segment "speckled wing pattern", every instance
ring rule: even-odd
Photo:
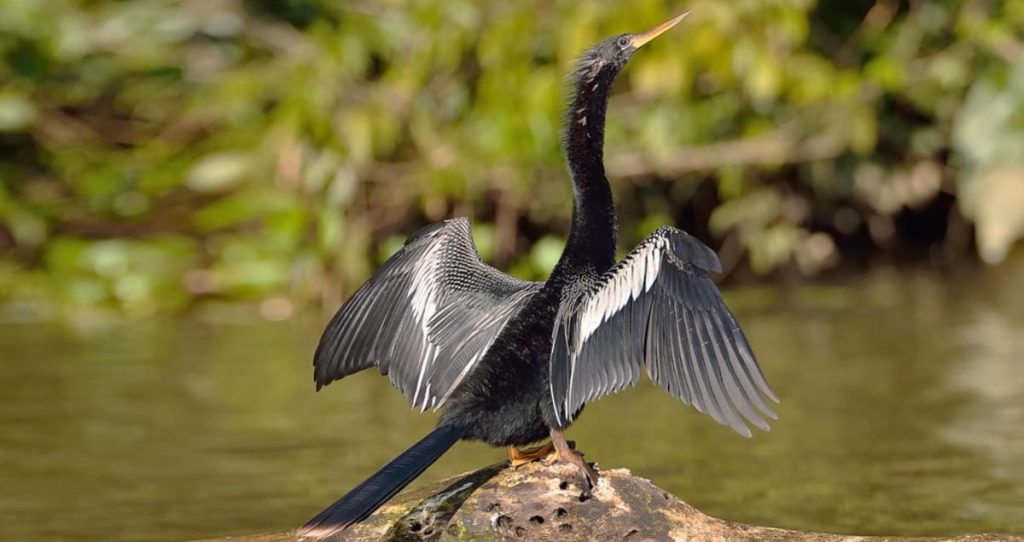
[[[473,242],[468,218],[456,218],[424,228],[413,235],[339,310],[325,330],[314,358],[314,374],[317,388],[355,372],[376,365],[408,399],[413,407],[423,410],[440,407],[485,353],[505,324],[542,285],[509,276],[482,262]]]
[[[769,429],[764,417],[777,417],[761,395],[777,401],[765,378],[744,335],[706,271],[721,272],[719,260],[711,249],[680,229],[662,227],[640,243],[618,264],[598,278],[565,291],[555,324],[551,361],[551,393],[559,423],[567,424],[585,403],[637,383],[644,363],[651,379],[668,392],[747,437],[752,434],[743,419],[762,429]]]

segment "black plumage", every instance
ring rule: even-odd
[[[547,451],[524,455],[516,448],[551,436],[553,455],[577,464],[594,484],[598,475],[567,445],[562,432],[578,415],[587,402],[637,383],[644,363],[651,379],[671,394],[744,435],[751,436],[746,421],[767,431],[765,417],[775,418],[764,397],[775,399],[742,331],[706,272],[721,270],[714,251],[681,230],[665,227],[655,231],[616,264],[616,217],[603,162],[605,112],[612,82],[637,48],[683,19],[684,14],[642,34],[614,36],[583,54],[572,77],[573,97],[565,119],[564,148],[574,189],[573,221],[564,253],[545,283],[519,281],[483,263],[474,247],[468,219],[457,218],[427,227],[413,235],[340,309],[326,329],[314,359],[316,388],[360,370],[376,365],[417,409],[445,407],[437,429],[304,526],[305,534],[327,534],[361,520],[416,477],[459,439],[481,440],[496,446],[508,446],[513,461],[527,461]]]

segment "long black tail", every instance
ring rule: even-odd
[[[461,427],[439,426],[428,435],[412,446],[344,496],[306,523],[299,531],[299,536],[327,537],[365,519],[389,499],[410,483],[432,464],[463,436],[464,431]]]

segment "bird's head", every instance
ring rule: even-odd
[[[642,46],[676,25],[690,13],[689,11],[664,22],[646,32],[635,34],[623,34],[609,38],[597,44],[583,54],[578,63],[576,73],[578,79],[585,82],[596,78],[603,73],[616,74],[630,59],[637,50]]]

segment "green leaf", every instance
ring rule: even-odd
[[[37,113],[35,106],[28,98],[20,95],[6,93],[8,94],[0,94],[0,131],[14,132],[23,130],[30,126],[35,120]]]
[[[189,174],[186,182],[187,186],[199,192],[222,192],[234,187],[241,182],[249,171],[250,159],[246,154],[239,152],[222,152],[208,155],[199,160]]]

